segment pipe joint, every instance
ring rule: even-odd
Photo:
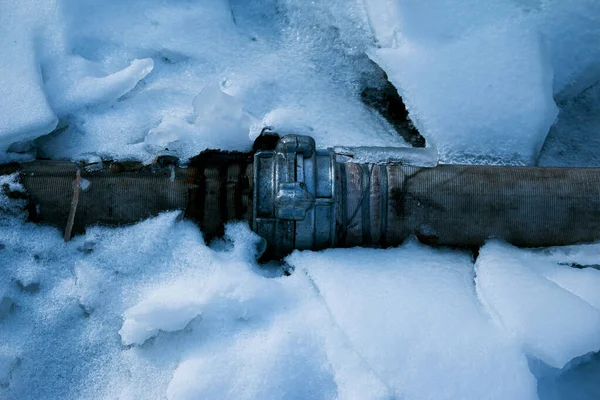
[[[275,150],[259,151],[254,155],[254,181],[253,230],[267,241],[269,249],[274,256],[282,256],[296,249],[318,249],[332,247],[335,243],[335,157],[331,150],[317,150],[313,137],[297,135],[289,135],[280,139]]]

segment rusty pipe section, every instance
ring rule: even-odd
[[[72,229],[73,234],[84,233],[86,227],[97,224],[109,226],[117,226],[135,223],[168,210],[183,210],[185,218],[198,222],[207,240],[223,234],[225,223],[232,220],[250,220],[252,216],[252,181],[252,153],[227,153],[216,151],[207,151],[192,159],[187,167],[183,168],[176,165],[176,160],[161,157],[152,165],[124,162],[107,162],[96,164],[79,164],[62,161],[38,161],[0,166],[0,175],[19,172],[21,183],[27,192],[29,220],[52,225],[65,230],[74,194],[74,182],[78,169],[80,173],[80,191]]]
[[[133,223],[167,210],[184,210],[185,217],[198,222],[207,240],[223,234],[224,223],[233,220],[244,220],[268,243],[266,257],[281,257],[296,249],[317,250],[332,247],[370,246],[383,247],[398,245],[412,235],[429,244],[476,247],[493,237],[502,238],[517,246],[534,247],[572,244],[600,240],[600,168],[562,168],[465,165],[438,165],[435,150],[423,148],[345,148],[317,149],[314,140],[309,136],[291,135],[280,138],[274,149],[245,153],[207,151],[194,158],[184,169],[173,160],[161,159],[149,166],[132,163],[75,164],[70,162],[38,161],[16,165],[0,166],[0,175],[18,171],[29,200],[29,217],[32,221],[48,223],[65,229],[74,193],[73,181],[80,170],[80,190],[72,233],[80,233],[92,224],[117,225]]]

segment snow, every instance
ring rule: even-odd
[[[558,100],[562,102],[571,99],[600,80],[600,50],[596,44],[600,39],[600,3],[593,0],[579,0],[566,3],[556,0],[545,0],[540,2],[540,28],[545,38],[554,71],[554,91]]]
[[[259,265],[256,260],[264,243],[242,223],[228,224],[225,239],[206,244],[198,227],[171,212],[118,230],[95,226],[66,244],[56,229],[24,222],[23,202],[5,193],[22,191],[16,175],[0,176],[0,399],[199,398],[268,399],[597,399],[600,395],[600,298],[599,243],[546,249],[518,249],[498,241],[489,241],[477,257],[460,250],[430,248],[410,241],[395,249],[333,249],[320,252],[295,252],[280,263]],[[383,69],[408,106],[409,116],[428,142],[429,149],[378,152],[379,159],[402,158],[449,162],[598,166],[598,144],[600,5],[596,0],[496,0],[492,1],[346,0],[186,1],[0,0],[0,162],[38,157],[97,160],[108,158],[150,161],[165,153],[186,159],[208,148],[247,150],[262,130],[313,135],[318,145],[350,153],[349,147],[407,146],[389,122],[360,100],[363,89],[383,87]]]
[[[282,132],[302,126],[323,146],[363,144],[405,146],[405,142],[383,118],[362,103],[360,96],[363,86],[382,86],[380,72],[364,53],[370,39],[360,0],[346,7],[325,3],[298,5],[294,2],[237,2],[213,1],[197,3],[185,2],[105,2],[57,0],[53,14],[42,18],[40,24],[57,28],[38,40],[46,47],[46,39],[52,42],[52,51],[39,50],[24,52],[28,57],[41,59],[34,67],[42,70],[43,80],[32,73],[22,73],[22,80],[36,89],[39,97],[47,99],[48,121],[36,131],[12,117],[20,109],[18,103],[2,109],[2,116],[11,116],[13,128],[0,132],[17,141],[43,136],[31,145],[12,148],[20,154],[57,158],[78,159],[93,156],[150,161],[160,154],[174,154],[185,160],[205,149],[213,147],[241,150],[250,149],[253,139],[267,126]],[[219,102],[221,117],[213,116],[210,103],[219,98],[217,88],[231,100]],[[3,69],[17,72],[20,63],[6,57]],[[22,19],[11,17],[6,29],[13,38],[13,25],[23,25]],[[24,113],[35,122],[42,124],[41,114]]]
[[[434,398],[439,399],[536,399],[536,382],[528,368],[526,359],[513,342],[499,331],[479,304],[475,291],[471,255],[452,251],[436,251],[414,243],[409,243],[401,248],[382,251],[369,249],[332,250],[321,253],[295,253],[288,261],[294,265],[301,266],[314,282],[335,321],[368,367],[393,390],[394,397],[414,399]]]
[[[369,51],[369,56],[384,69],[405,100],[412,120],[430,143],[438,148],[443,162],[535,164],[541,147],[557,115],[554,99],[563,105],[600,80],[600,55],[597,44],[600,39],[600,3],[593,0],[579,0],[568,2],[549,0],[536,1],[502,0],[492,2],[466,1],[453,2],[439,1],[424,2],[416,1],[392,2],[365,0],[373,32],[381,48]],[[575,125],[567,135],[576,136],[572,131],[579,130]]]
[[[594,45],[600,38],[600,6],[593,0],[578,0],[567,3],[552,0],[440,1],[343,0],[302,3],[286,0],[238,2],[211,1],[198,4],[187,2],[103,2],[64,0],[45,1],[29,0],[4,7],[2,45],[11,56],[0,61],[4,99],[1,110],[0,142],[5,150],[13,145],[4,160],[36,155],[53,158],[79,159],[94,156],[152,161],[159,154],[173,154],[185,160],[207,148],[246,150],[265,126],[277,131],[311,134],[321,146],[379,145],[405,146],[388,122],[361,102],[361,91],[366,87],[381,87],[381,75],[369,57],[380,65],[404,98],[412,120],[444,162],[469,162],[535,164],[543,143],[558,114],[554,98],[562,106],[599,80],[600,55]],[[220,109],[231,121],[196,119],[200,107],[211,110],[198,98],[217,99],[217,86],[236,105]],[[224,131],[214,135],[216,125]]]
[[[183,120],[175,117],[165,116],[159,125],[149,131],[144,141],[146,145],[155,147],[159,152],[161,148],[167,148],[184,158],[190,158],[198,154],[198,149],[204,149],[208,148],[230,150],[239,150],[239,143],[245,143],[246,147],[251,145],[248,135],[254,118],[245,112],[240,102],[234,97],[224,92],[219,84],[209,84],[194,98],[193,103],[194,112],[189,120]]]
[[[141,80],[152,71],[154,64],[153,59],[135,59],[126,67],[121,70],[105,76],[88,75],[94,70],[94,65],[80,57],[72,57],[66,69],[62,65],[60,70],[54,71],[50,69],[48,73],[51,77],[46,83],[45,88],[50,98],[52,108],[60,117],[76,112],[78,109],[116,100],[131,91],[137,84]],[[79,78],[72,83],[74,77]]]
[[[0,324],[1,356],[12,363],[17,356],[22,362],[12,370],[8,385],[2,389],[3,398],[157,398],[166,396],[171,399],[224,397],[245,399],[262,398],[329,398],[353,383],[352,366],[343,362],[353,356],[343,354],[339,337],[306,276],[302,274],[285,277],[280,273],[259,271],[255,259],[260,239],[243,224],[231,224],[227,230],[227,240],[211,249],[205,245],[197,228],[191,223],[178,221],[178,213],[168,213],[131,227],[118,229],[95,228],[67,244],[62,243],[60,234],[53,229],[12,221],[13,228],[0,230],[0,240],[5,246],[0,255],[3,272],[0,282],[16,300],[16,306]],[[39,284],[36,292],[23,290],[24,282]],[[336,375],[329,363],[336,363],[344,369]],[[353,368],[361,374],[360,365]]]
[[[594,167],[600,165],[600,153],[596,150],[600,144],[600,136],[596,133],[600,132],[600,114],[597,110],[600,106],[600,81],[564,104],[561,110],[557,124],[551,129],[540,158],[540,165],[549,166]]]
[[[591,283],[585,273],[576,277],[570,267],[557,265],[542,255],[533,254],[491,241],[481,249],[477,264],[477,287],[479,295],[494,317],[526,350],[532,356],[555,368],[561,368],[574,358],[596,351],[600,348],[600,338],[597,334],[600,330],[600,310],[590,303],[597,303],[597,295],[586,290],[586,285]],[[579,296],[580,288],[584,292]]]
[[[499,243],[487,244],[474,267],[471,253],[430,248],[411,241],[397,249],[339,249],[320,252],[295,252],[285,261],[295,272],[285,277],[281,266],[259,266],[255,261],[262,243],[244,223],[229,224],[225,240],[206,246],[197,227],[172,212],[123,229],[96,228],[66,244],[57,230],[23,222],[17,217],[3,218],[0,235],[1,294],[15,303],[0,321],[0,388],[3,398],[151,398],[188,399],[221,397],[246,399],[311,398],[375,399],[396,398],[534,399],[567,398],[573,394],[593,399],[596,362],[581,357],[600,349],[593,320],[598,313],[598,296],[592,285],[600,280],[599,272],[592,269],[574,270],[564,264],[598,259],[599,245],[524,251]],[[565,368],[551,374],[531,365],[532,359],[540,359],[547,368]]]
[[[411,118],[419,130],[440,153],[441,161],[453,163],[512,163],[533,164],[538,156],[546,136],[557,115],[557,109],[552,96],[552,66],[545,53],[537,30],[519,14],[517,7],[499,1],[489,5],[477,1],[452,2],[435,1],[435,6],[410,1],[400,9],[403,16],[397,23],[400,30],[393,45],[373,50],[368,55],[387,72],[392,83],[398,88],[407,105]]]
[[[43,88],[40,66],[36,56],[33,30],[37,27],[37,21],[28,21],[33,18],[19,6],[9,6],[8,1],[3,0],[0,5],[3,11],[0,15],[0,46],[4,55],[0,59],[0,86],[2,90],[2,100],[0,104],[0,147],[3,153],[10,143],[31,139],[52,131],[58,123],[58,119],[48,103]]]

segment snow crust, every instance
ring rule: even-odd
[[[595,44],[600,40],[600,3],[592,0],[582,0],[567,2],[563,2],[556,0],[545,0],[538,3],[539,12],[540,28],[545,38],[545,42],[551,59],[554,71],[554,91],[559,102],[563,102],[572,99],[586,89],[600,81],[600,51]]]
[[[557,114],[557,109],[552,98],[552,77],[550,64],[543,61],[541,46],[537,34],[521,24],[514,23],[507,26],[487,26],[472,33],[468,38],[436,46],[427,42],[423,45],[407,43],[396,49],[380,49],[373,52],[372,57],[388,74],[395,85],[402,88],[401,94],[406,100],[413,120],[419,129],[439,151],[442,162],[519,163],[533,164],[540,151],[547,133]]]
[[[361,362],[344,341],[344,336],[332,322],[307,276],[301,272],[285,278],[279,268],[259,269],[255,260],[261,240],[243,224],[229,224],[224,242],[206,247],[197,226],[179,220],[178,213],[169,213],[127,228],[116,229],[96,228],[64,245],[57,230],[4,219],[0,235],[1,291],[14,300],[14,306],[0,322],[0,358],[2,362],[0,394],[6,399],[141,398],[194,399],[203,398],[275,399],[286,398],[365,398],[385,398],[386,388]]]

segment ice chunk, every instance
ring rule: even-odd
[[[552,97],[552,69],[542,50],[538,34],[523,23],[513,22],[502,25],[489,25],[451,43],[434,46],[405,41],[394,49],[379,49],[371,51],[371,56],[388,74],[391,81],[398,89],[408,108],[410,117],[427,141],[437,147],[442,162],[525,163],[533,163],[537,157],[550,127],[558,113]]]
[[[185,159],[190,158],[207,149],[218,149],[231,150],[248,149],[252,146],[249,137],[249,130],[252,122],[251,118],[243,109],[241,104],[237,99],[222,91],[218,84],[211,84],[206,87],[193,99],[194,114],[187,120],[172,116],[165,116],[159,126],[150,130],[143,142],[150,147],[158,147],[176,152],[180,157]]]
[[[123,325],[119,332],[123,344],[141,344],[154,335],[160,330],[170,332],[183,329],[192,319],[201,313],[201,303],[197,298],[201,292],[195,292],[181,282],[170,287],[161,288],[152,293],[152,297],[137,305],[125,311]]]
[[[193,100],[194,112],[189,121],[174,116],[165,116],[159,126],[150,130],[144,141],[147,145],[160,147],[175,151],[183,158],[190,158],[207,149],[219,149],[230,150],[249,149],[251,145],[249,134],[251,118],[244,110],[241,104],[237,99],[222,91],[218,84],[214,83],[206,86]]]
[[[45,89],[53,109],[58,115],[64,116],[86,106],[90,106],[116,100],[132,90],[137,84],[151,72],[154,67],[153,59],[134,59],[130,65],[116,72],[103,76],[94,76],[92,71],[99,67],[90,65],[91,63],[78,57],[72,57],[65,60],[70,64],[66,66],[58,63],[48,70],[49,78],[45,85]]]
[[[312,279],[337,324],[366,364],[392,389],[397,398],[476,399],[537,399],[535,380],[529,371],[526,359],[517,347],[490,320],[481,307],[475,294],[471,257],[463,253],[429,249],[412,243],[401,248],[385,250],[360,249],[344,250],[329,250],[322,253],[298,252],[292,254],[287,260],[299,270],[305,271]]]
[[[587,279],[584,273],[575,279],[568,273],[547,268],[554,267],[542,256],[495,241],[487,244],[481,249],[477,264],[477,288],[480,298],[496,321],[519,341],[529,354],[556,368],[561,368],[572,359],[600,349],[600,310],[589,304],[597,301],[596,297],[588,294],[586,283],[576,281]],[[590,303],[581,298],[578,293],[589,298]],[[570,290],[563,288],[561,284]]]
[[[206,86],[193,100],[194,115],[196,124],[213,124],[218,127],[223,124],[227,127],[232,124],[231,128],[237,128],[238,123],[247,122],[243,128],[247,129],[247,126],[249,117],[245,114],[241,104],[232,96],[222,91],[219,84],[213,83]]]

